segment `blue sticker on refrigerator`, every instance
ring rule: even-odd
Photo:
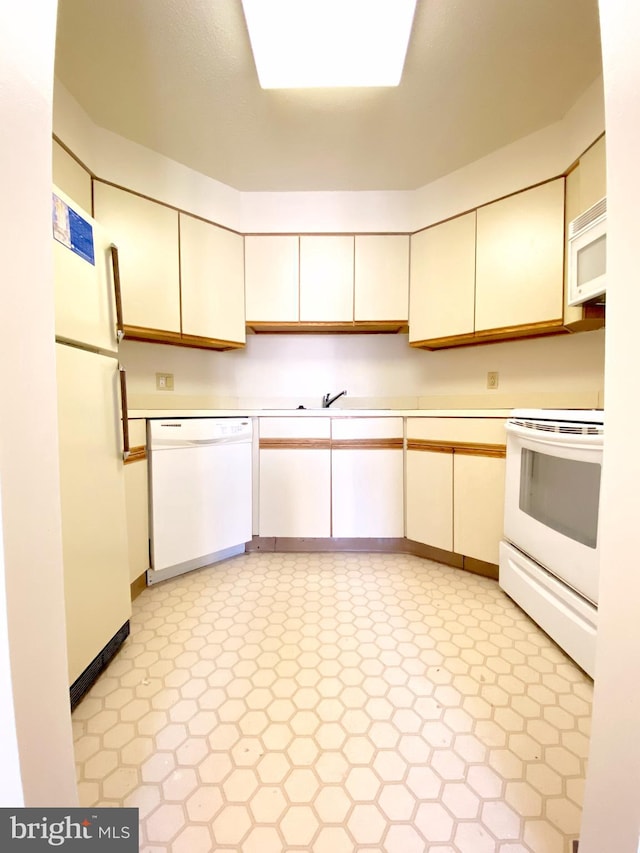
[[[78,214],[61,199],[53,193],[52,218],[54,239],[66,246],[89,263],[95,266],[95,257],[93,233],[92,225]]]

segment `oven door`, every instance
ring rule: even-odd
[[[515,546],[596,605],[598,600],[599,550],[598,543],[598,523],[602,458],[602,435],[555,433],[537,429],[508,423],[505,500],[505,537]]]

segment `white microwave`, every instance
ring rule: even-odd
[[[603,295],[606,289],[606,196],[570,223],[568,237],[569,249],[568,304],[577,305]]]

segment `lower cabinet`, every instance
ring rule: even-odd
[[[504,420],[485,418],[411,418],[407,420],[406,521],[407,538],[434,547],[497,565],[499,544],[503,530],[505,458]]]
[[[330,418],[300,418],[260,418],[259,487],[259,535],[265,537],[285,537],[306,538],[327,537],[331,536],[331,473]]]
[[[448,451],[433,451],[408,449],[407,454],[406,479],[406,534],[409,539],[447,551],[453,551],[453,453]]]
[[[131,453],[124,467],[125,491],[129,556],[129,574],[131,583],[138,580],[149,568],[148,467],[146,451],[146,421],[142,419],[129,420],[129,428]]]
[[[479,455],[467,455],[454,451],[453,520],[453,550],[458,553],[497,565],[499,559],[499,544],[503,531],[504,497],[505,459]]]
[[[403,442],[403,418],[332,418],[331,463],[332,535],[336,537],[385,538],[404,537]]]

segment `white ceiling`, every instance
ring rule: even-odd
[[[240,0],[59,0],[56,74],[97,124],[241,190],[401,190],[419,187],[561,118],[602,70],[597,0],[418,0],[402,83],[395,89],[264,91],[258,85]]]

